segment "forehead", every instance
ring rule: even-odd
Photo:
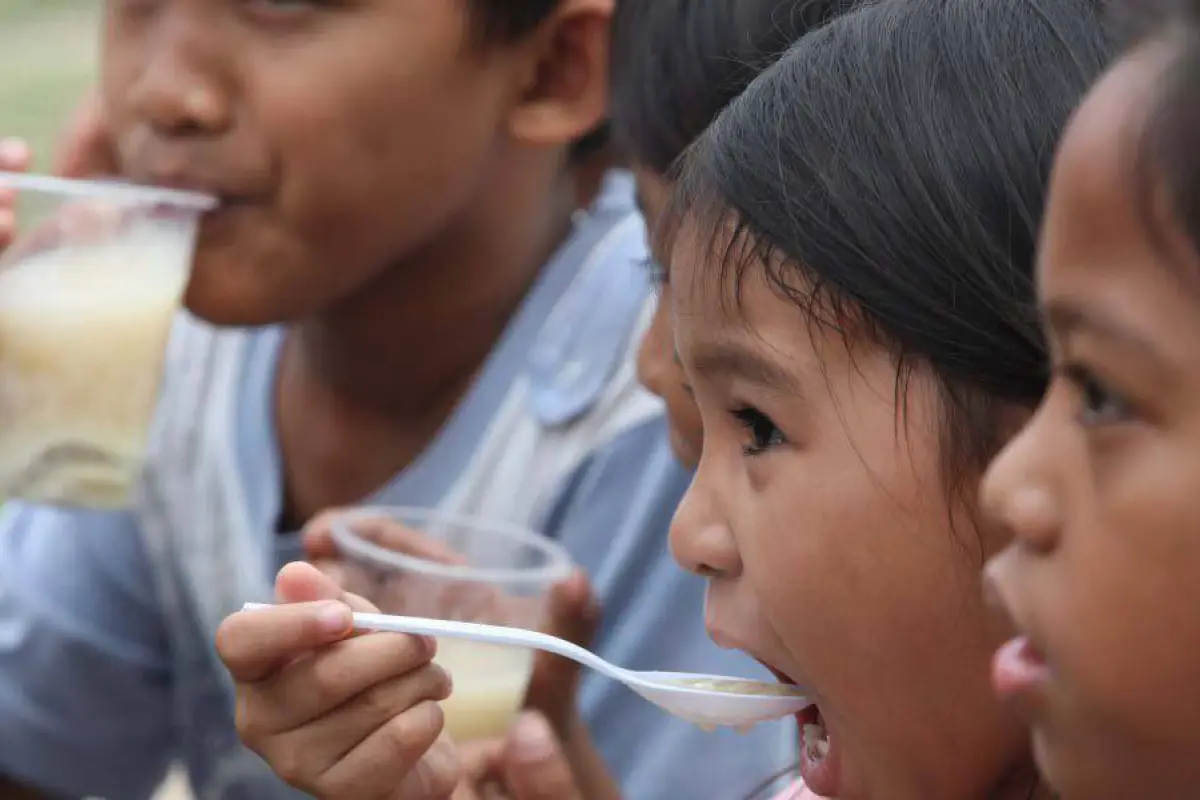
[[[743,351],[755,351],[795,365],[808,359],[804,356],[823,348],[824,336],[818,333],[819,326],[810,325],[808,313],[802,306],[805,280],[800,269],[784,265],[782,270],[795,270],[788,278],[789,285],[795,284],[796,299],[785,297],[778,286],[767,279],[767,266],[750,242],[734,235],[732,223],[718,225],[715,229],[689,216],[684,218],[672,237],[670,255],[672,313],[680,349],[704,349],[734,343]]]
[[[1142,202],[1155,197],[1140,190],[1139,144],[1164,60],[1159,51],[1139,51],[1116,65],[1088,95],[1065,132],[1052,175],[1037,276],[1043,294],[1055,292],[1061,279],[1096,278],[1111,268],[1143,270],[1160,259],[1154,256],[1155,247]]]
[[[1173,317],[1173,325],[1189,324],[1200,317],[1200,296],[1181,279],[1190,270],[1200,276],[1200,263],[1166,208],[1164,197],[1141,161],[1142,135],[1152,112],[1160,78],[1171,54],[1163,47],[1142,48],[1118,63],[1088,95],[1065,133],[1053,172],[1038,263],[1039,296],[1044,306],[1064,302],[1077,306],[1088,306],[1151,332]]]

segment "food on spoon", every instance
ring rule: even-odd
[[[756,680],[703,678],[688,678],[669,681],[673,685],[688,688],[730,694],[776,696],[793,696],[800,697],[804,694],[798,687],[779,683],[770,683]]]

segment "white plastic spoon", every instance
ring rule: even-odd
[[[622,683],[644,698],[672,714],[705,728],[724,726],[745,729],[759,723],[797,713],[811,704],[797,687],[746,679],[690,673],[633,671],[613,665],[588,650],[556,637],[528,630],[499,626],[434,619],[363,613],[354,613],[354,627],[359,630],[383,631],[466,640],[489,644],[546,651],[570,659]],[[252,611],[272,607],[268,605],[247,603],[243,610]]]

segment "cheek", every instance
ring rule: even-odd
[[[423,66],[396,59],[393,42],[386,49],[338,61],[317,72],[310,63],[303,74],[316,75],[319,86],[306,85],[279,67],[257,80],[255,105],[262,131],[263,147],[268,150],[280,182],[279,212],[291,229],[308,240],[320,261],[336,260],[342,274],[357,272],[356,264],[376,266],[416,247],[460,211],[485,178],[499,116],[498,97],[485,73],[450,63],[440,53]]]
[[[927,500],[899,505],[896,498],[914,498],[927,490],[923,482],[912,482],[908,460],[900,452],[892,470],[866,470],[859,455],[849,449],[840,455],[777,466],[778,477],[757,494],[754,510],[738,533],[747,572],[758,586],[764,611],[799,667],[798,679],[809,680],[834,715],[858,735],[895,747],[896,718],[942,718],[946,727],[932,726],[924,742],[937,741],[957,725],[960,707],[977,710],[992,705],[986,667],[1001,634],[990,627],[983,605],[979,567],[949,524],[947,505],[935,481]],[[963,537],[972,535],[968,519],[955,521]]]

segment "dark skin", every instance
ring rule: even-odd
[[[278,369],[275,405],[284,466],[286,527],[299,527],[321,509],[358,503],[422,453],[458,403],[548,257],[567,235],[578,198],[595,190],[580,186],[568,162],[569,146],[598,124],[604,114],[609,0],[566,0],[534,31],[511,42],[482,42],[462,2],[372,0],[274,3],[268,0],[108,0],[101,91],[70,135],[60,161],[71,174],[118,174],[135,181],[209,192],[221,198],[221,209],[204,220],[186,303],[191,312],[218,325],[290,324]],[[0,798],[31,796],[18,789],[0,789]],[[568,715],[546,709],[566,727]]]
[[[205,221],[186,302],[191,311],[218,324],[292,323],[278,372],[276,403],[285,468],[287,523],[300,524],[322,508],[357,502],[405,467],[424,449],[463,394],[534,278],[569,228],[576,186],[566,164],[567,147],[599,120],[603,109],[604,3],[570,0],[536,32],[511,45],[480,42],[462,6],[429,0],[400,4],[377,0],[324,4],[171,0],[150,13],[133,0],[108,3],[102,97],[106,126],[122,174],[136,180],[215,192],[223,208]]]

